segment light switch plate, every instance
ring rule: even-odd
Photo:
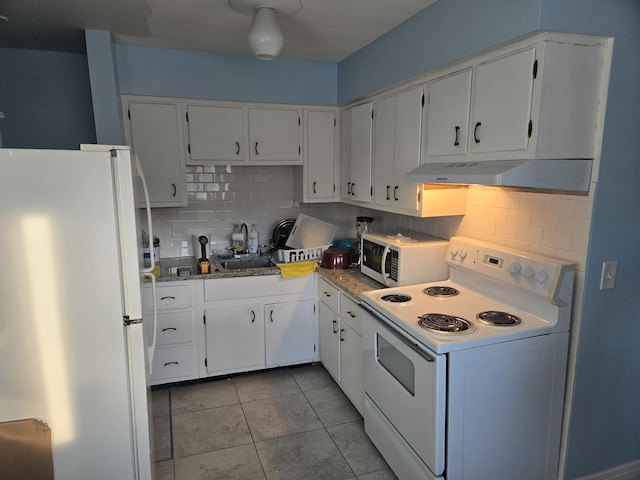
[[[615,286],[615,282],[617,270],[618,262],[616,261],[606,261],[603,262],[601,278],[600,286],[600,290],[609,289],[613,289]]]

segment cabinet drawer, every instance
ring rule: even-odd
[[[177,347],[165,347],[156,349],[153,362],[153,370],[151,378],[153,384],[162,383],[166,380],[176,381],[179,380],[185,380],[191,378],[196,378],[195,367],[195,358],[193,345],[186,345]]]
[[[266,275],[264,276],[249,276],[232,278],[212,279],[208,279],[204,281],[204,298],[206,302],[223,301],[241,299],[254,299],[260,297],[291,295],[307,295],[312,297],[315,283],[313,275],[282,279],[280,275]]]
[[[189,343],[193,341],[193,324],[191,311],[182,312],[158,314],[157,346],[170,345],[174,345],[182,343]]]
[[[190,284],[184,284],[182,285],[156,286],[156,298],[158,311],[181,309],[187,309],[191,308],[193,300],[192,289]],[[144,289],[144,302],[145,310],[150,310],[152,307],[152,297],[151,286]]]
[[[362,321],[362,310],[360,306],[349,297],[346,295],[341,293],[341,303],[340,318],[350,326],[360,335],[362,335],[362,329],[361,325]]]
[[[318,295],[320,300],[324,303],[332,310],[337,313],[341,312],[340,311],[340,294],[338,289],[324,279],[319,278],[318,285]]]

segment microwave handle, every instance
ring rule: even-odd
[[[386,272],[386,258],[390,250],[390,249],[389,245],[385,245],[385,247],[383,251],[381,262],[381,272],[383,280],[386,286],[389,286],[389,283],[387,279],[388,279],[390,275]]]

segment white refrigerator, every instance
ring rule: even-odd
[[[138,165],[127,148],[110,150],[106,147],[89,146],[101,151],[76,151],[0,149],[0,422],[34,418],[46,422],[51,430],[54,475],[57,480],[102,479],[106,480],[153,479],[153,465],[149,373],[154,341],[146,337],[142,322],[141,288],[148,271],[142,268],[141,233],[151,222],[138,226],[137,217],[144,218],[136,205]]]

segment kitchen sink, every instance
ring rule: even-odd
[[[260,257],[237,258],[221,261],[221,266],[228,270],[240,269],[255,268],[273,267],[273,264],[271,260],[271,256],[258,256]]]

